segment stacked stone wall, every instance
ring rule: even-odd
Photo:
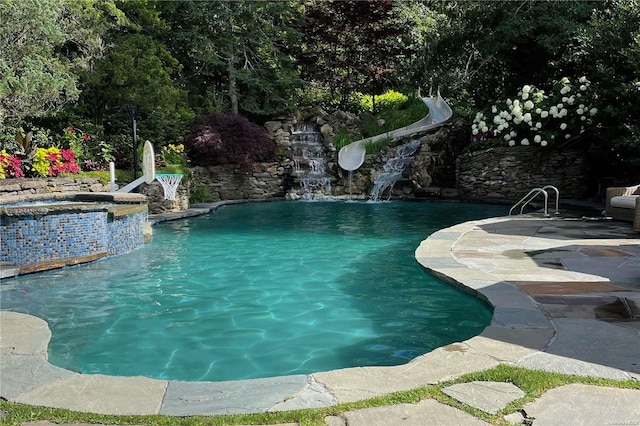
[[[110,184],[103,184],[96,178],[82,178],[52,177],[50,178],[11,178],[0,180],[0,196],[17,195],[26,195],[71,192],[110,192]]]
[[[557,187],[563,199],[583,199],[589,194],[588,174],[583,153],[577,150],[551,151],[532,146],[493,148],[475,152],[468,152],[457,159],[457,188],[465,199],[498,199],[515,200],[524,196],[533,188],[551,185]]]
[[[290,169],[281,163],[274,162],[270,163],[255,163],[251,172],[245,172],[232,165],[223,165],[207,167],[194,167],[189,181],[191,193],[196,191],[204,193],[213,201],[241,199],[257,200],[284,197],[287,189],[290,185]]]

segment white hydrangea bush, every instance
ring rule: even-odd
[[[582,133],[588,128],[595,125],[595,117],[598,111],[594,106],[597,96],[590,90],[591,84],[584,75],[573,84],[567,76],[555,83],[550,93],[531,85],[524,85],[514,100],[510,99],[492,106],[490,112],[477,112],[472,125],[472,141],[495,138],[501,138],[511,146],[537,144],[541,146],[546,146],[553,142],[560,140],[567,140]]]

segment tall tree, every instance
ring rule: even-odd
[[[114,22],[124,18],[112,1],[94,2],[86,0],[5,0],[0,3],[0,124],[17,125],[27,117],[42,117],[57,111],[66,104],[76,101],[79,95],[77,69],[87,65],[91,58],[98,55],[102,47],[102,34],[109,24],[104,17],[109,16]]]
[[[407,26],[400,23],[392,1],[343,1],[333,0],[328,2],[322,1],[308,2],[306,6],[303,43],[304,49],[301,57],[302,75],[309,81],[320,83],[339,99],[338,103],[340,108],[346,108],[350,94],[356,91],[362,91],[362,87],[366,85],[375,91],[375,84],[384,73],[392,72],[399,56],[403,55],[406,51],[401,41],[401,36],[407,34]]]
[[[593,9],[601,7],[601,2],[593,1],[577,2],[528,0],[520,1],[501,0],[492,2],[471,1],[467,2],[428,1],[428,6],[449,19],[440,20],[439,37],[424,53],[436,83],[446,88],[451,95],[469,96],[466,100],[479,105],[515,92],[525,84],[547,84],[558,78],[558,74],[572,74],[579,71],[568,68],[567,61],[562,65],[578,35],[589,21]]]
[[[228,107],[233,113],[243,112],[253,115],[270,115],[290,109],[293,90],[300,84],[291,51],[297,42],[296,18],[300,15],[295,1],[217,1],[199,2],[190,0],[163,4],[163,15],[172,28],[167,41],[175,55],[185,66],[183,81],[192,98],[198,98],[206,104],[205,97],[218,98],[224,92],[225,100],[218,108]]]

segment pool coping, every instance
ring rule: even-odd
[[[470,221],[437,231],[422,242],[415,252],[416,260],[426,269],[445,281],[478,295],[495,307],[492,322],[479,336],[438,348],[403,365],[388,367],[357,367],[310,374],[224,382],[187,382],[152,379],[144,377],[118,377],[74,373],[47,363],[47,347],[51,333],[45,321],[28,315],[0,310],[0,396],[10,401],[33,405],[64,408],[82,412],[123,415],[163,414],[172,416],[236,414],[324,407],[346,402],[351,402],[454,379],[464,374],[483,370],[505,363],[581,375],[619,379],[640,379],[640,367],[627,366],[629,357],[640,359],[640,330],[596,320],[551,317],[533,297],[505,277],[515,271],[518,280],[537,280],[547,273],[549,282],[560,279],[564,282],[612,281],[605,277],[564,270],[550,270],[526,258],[504,258],[505,250],[537,251],[552,255],[560,247],[574,246],[573,256],[589,243],[607,241],[607,246],[620,247],[629,244],[640,247],[640,241],[627,224],[618,224],[625,238],[585,239],[585,235],[558,234],[560,239],[549,238],[550,230],[562,228],[560,220],[529,215]],[[194,205],[191,211],[178,214],[150,215],[152,223],[205,214],[229,202]],[[626,348],[596,359],[580,354],[588,341],[598,338],[598,348]],[[640,278],[640,250],[625,249],[626,257]],[[503,226],[512,233],[487,232],[484,228]],[[617,289],[615,293],[636,296],[640,293],[633,289]],[[479,258],[487,264],[499,265],[496,269],[479,268]],[[584,221],[577,224],[588,229],[591,223]],[[510,265],[507,271],[499,269],[502,263]],[[575,222],[567,230],[574,233]],[[594,263],[603,260],[594,256]],[[585,336],[579,330],[589,330]]]

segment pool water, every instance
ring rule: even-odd
[[[492,311],[480,300],[436,279],[418,265],[413,254],[419,243],[435,230],[463,221],[505,214],[505,206],[433,202],[272,202],[224,206],[208,215],[155,225],[153,240],[137,251],[90,264],[6,280],[0,286],[1,308],[35,315],[48,321],[53,334],[49,349],[49,362],[77,372],[132,376],[137,375],[174,380],[202,381],[232,380],[307,373],[356,366],[397,365],[436,348],[478,334],[490,322]]]

